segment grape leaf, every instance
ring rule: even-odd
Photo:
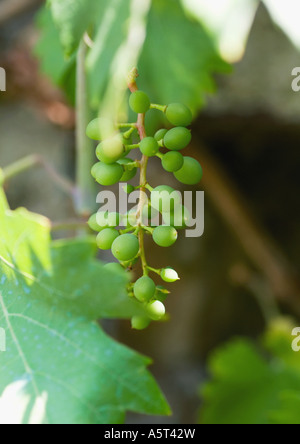
[[[266,424],[268,421],[268,412],[274,406],[277,391],[276,384],[276,378],[269,371],[268,365],[258,353],[253,345],[249,342],[241,340],[237,340],[215,354],[210,363],[210,370],[213,376],[212,381],[207,383],[203,389],[204,407],[201,416],[201,422],[205,424]]]
[[[40,62],[42,71],[57,85],[63,88],[69,101],[73,106],[75,103],[75,97],[76,67],[76,57],[74,56],[66,59],[60,40],[58,30],[54,23],[50,10],[47,8],[42,8],[36,17],[36,24],[40,34],[40,36],[34,48],[34,53],[38,58]]]
[[[0,190],[0,327],[6,331],[6,352],[0,353],[0,423],[94,424],[123,422],[126,410],[152,414],[169,414],[169,408],[155,381],[146,368],[150,364],[150,360],[117,343],[106,335],[94,320],[99,317],[126,317],[136,312],[137,307],[125,294],[126,277],[103,270],[102,264],[93,258],[94,247],[90,240],[66,243],[51,244],[49,220],[21,209],[16,211],[9,210],[4,194]]]
[[[96,24],[100,17],[103,16],[104,11],[109,2],[104,1],[86,0],[50,0],[49,2],[56,25],[57,24],[60,34],[60,40],[65,50],[66,54],[70,55],[76,50],[83,35],[89,28]]]
[[[141,84],[144,89],[152,93],[152,100],[167,103],[174,101],[186,103],[196,112],[203,105],[205,92],[214,92],[215,87],[212,75],[217,72],[229,71],[229,67],[218,54],[211,37],[199,22],[197,22],[186,15],[178,0],[152,0],[152,8],[150,12],[148,23],[147,36],[138,66],[141,78]]]
[[[206,424],[300,424],[300,418],[299,408],[300,402],[300,366],[299,355],[292,350],[291,346],[292,338],[291,333],[293,324],[281,318],[270,325],[269,329],[263,339],[262,344],[265,348],[264,353],[248,339],[237,339],[214,353],[210,361],[210,370],[212,377],[210,381],[204,385],[202,391],[204,402],[200,422]]]
[[[152,0],[149,14],[147,8],[142,12],[137,10],[137,0],[113,0],[109,2],[94,2],[93,8],[89,8],[89,3],[75,0],[52,0],[50,3],[55,25],[48,11],[41,10],[42,17],[37,21],[42,32],[36,51],[41,63],[42,69],[57,83],[65,88],[74,103],[75,86],[74,82],[75,72],[75,60],[65,61],[65,69],[62,69],[63,49],[69,54],[74,54],[85,30],[89,29],[94,43],[87,57],[87,66],[90,103],[92,108],[98,111],[100,105],[104,103],[103,99],[115,74],[123,72],[129,63],[137,63],[140,71],[139,86],[149,93],[153,102],[168,103],[172,101],[183,101],[195,111],[200,109],[204,101],[205,94],[214,90],[213,73],[229,71],[229,66],[220,58],[212,38],[200,23],[187,16],[179,0]],[[62,46],[58,48],[58,40],[59,34]],[[145,43],[141,36],[146,31]],[[123,46],[129,45],[122,55]],[[117,100],[113,94],[109,101]],[[48,14],[48,18],[43,18],[43,14]],[[132,36],[136,31],[136,37]]]

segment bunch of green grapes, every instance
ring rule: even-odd
[[[120,182],[126,182],[125,191],[129,194],[139,188],[143,193],[150,190],[150,199],[146,203],[141,196],[137,210],[129,211],[125,216],[117,213],[99,212],[91,216],[89,224],[92,229],[98,232],[97,245],[102,250],[110,250],[119,263],[106,264],[106,268],[116,270],[123,268],[131,270],[140,258],[144,274],[129,286],[129,296],[136,298],[145,308],[145,316],[137,316],[132,319],[132,328],[140,330],[146,328],[152,320],[157,321],[163,319],[166,313],[164,302],[169,292],[165,287],[158,286],[149,275],[153,273],[159,275],[164,282],[173,283],[179,279],[177,272],[172,268],[155,269],[148,265],[144,248],[144,235],[151,235],[155,243],[161,247],[171,247],[178,239],[178,230],[186,227],[191,216],[186,208],[182,205],[180,193],[168,186],[163,185],[153,189],[146,180],[146,170],[149,158],[156,156],[160,158],[163,169],[173,174],[178,181],[187,185],[194,185],[200,182],[203,174],[202,167],[196,159],[182,156],[182,150],[188,146],[192,138],[189,126],[192,122],[192,113],[184,104],[175,103],[165,106],[151,104],[148,95],[137,88],[135,75],[128,84],[131,91],[129,102],[130,107],[138,116],[137,123],[108,124],[100,119],[92,120],[87,129],[87,136],[100,142],[96,150],[96,155],[99,161],[92,169],[92,175],[101,186],[110,186]],[[152,137],[146,136],[145,125],[145,115],[152,107],[164,112],[173,129],[161,129]],[[161,214],[163,224],[154,226],[147,220],[154,214]],[[138,187],[128,184],[136,175],[140,169],[140,182]],[[140,151],[142,158],[134,160],[128,157],[128,153]],[[138,139],[132,144],[132,137]]]

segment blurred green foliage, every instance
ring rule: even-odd
[[[130,0],[116,0],[109,2],[104,1],[52,0],[49,8],[42,8],[38,16],[37,21],[41,34],[36,50],[43,71],[57,84],[65,89],[69,98],[74,104],[75,81],[75,66],[74,57],[85,30],[89,30],[89,34],[94,43],[87,57],[87,65],[89,80],[90,104],[97,112],[107,90],[114,69],[122,71],[122,64],[127,62],[121,60],[120,53],[127,40],[130,46],[130,24],[139,18],[138,33],[145,32],[145,39],[140,48],[131,44],[130,59],[135,60],[141,74],[139,87],[148,91],[153,102],[168,103],[175,100],[184,102],[196,112],[203,106],[205,93],[214,91],[213,73],[227,72],[231,69],[221,58],[217,50],[212,37],[202,24],[186,14],[179,0],[150,0],[150,9],[144,11],[144,20],[134,15],[134,2]]]
[[[204,404],[200,416],[200,423],[205,424],[240,424],[244,425],[267,424],[300,424],[300,354],[292,350],[294,323],[290,319],[280,318],[272,323],[259,344],[255,344],[247,339],[236,339],[225,345],[213,354],[209,364],[211,379],[201,390],[204,400]]]

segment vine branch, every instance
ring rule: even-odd
[[[140,179],[139,183],[140,187],[140,195],[138,208],[137,213],[137,220],[139,229],[138,234],[139,241],[140,247],[140,256],[144,275],[147,275],[149,271],[145,253],[144,242],[144,237],[145,233],[142,225],[143,209],[147,203],[145,198],[146,194],[147,178],[147,170],[148,162],[149,158],[143,154],[140,164]],[[138,114],[136,126],[140,139],[142,140],[147,137],[145,126],[145,114]],[[138,90],[138,87],[136,81],[139,75],[137,70],[135,67],[130,73],[128,77],[128,87],[132,93]]]

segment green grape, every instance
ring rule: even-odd
[[[181,204],[181,194],[177,191],[172,188],[171,186],[162,185],[155,188],[151,193],[151,204],[153,208],[161,212],[174,211],[174,208]]]
[[[171,283],[175,282],[180,279],[177,272],[173,269],[169,267],[164,269],[161,272],[161,278],[166,282]]]
[[[97,214],[98,213],[94,214],[89,218],[88,223],[89,227],[94,231],[99,232],[104,228],[100,226],[97,221]]]
[[[167,129],[161,129],[159,130],[155,133],[154,137],[156,140],[158,142],[164,139],[164,138],[168,131]]]
[[[126,169],[126,165],[133,163],[133,160],[129,158],[123,158],[119,160],[118,161],[117,163],[124,166],[125,171],[122,177],[121,176],[120,182],[127,182],[131,180],[135,177],[137,172],[137,168],[136,167],[131,169]]]
[[[203,170],[200,164],[196,159],[189,157],[184,157],[184,163],[182,168],[178,171],[174,173],[175,178],[180,182],[187,185],[193,185],[198,184],[201,180],[203,176]]]
[[[170,151],[163,156],[162,161],[162,165],[164,169],[168,172],[175,172],[182,168],[184,161],[182,154],[176,151]]]
[[[106,163],[99,162],[93,166],[92,171],[91,170],[92,175],[99,184],[103,186],[110,186],[115,184],[119,182],[124,173],[124,169],[120,164],[116,163],[110,165],[104,164]]]
[[[171,150],[178,151],[183,149],[187,147],[191,141],[192,137],[191,135],[191,131],[186,128],[182,127],[178,127],[172,129],[168,131],[164,138],[164,144],[167,148]]]
[[[164,317],[166,312],[165,307],[163,303],[159,301],[152,301],[154,302],[150,302],[147,306],[147,311],[151,319],[157,321],[163,318]]]
[[[118,263],[112,262],[113,263],[108,263],[103,267],[106,269],[112,272],[119,273],[123,273],[124,275],[124,270],[122,266]]]
[[[150,324],[150,320],[148,317],[140,316],[134,316],[131,321],[132,328],[136,330],[142,330],[146,329],[149,325]]]
[[[105,211],[107,212],[102,211],[98,211],[98,212],[96,216],[98,225],[103,228],[114,228],[120,225],[120,214],[115,212],[111,212]]]
[[[116,238],[119,237],[119,233],[116,229],[112,228],[106,228],[100,232],[97,237],[97,245],[99,249],[103,250],[107,250],[111,249],[113,243]]]
[[[147,94],[142,91],[136,91],[131,94],[129,102],[131,109],[135,112],[139,114],[143,114],[147,112],[149,110],[150,106],[150,100]]]
[[[135,258],[139,251],[139,243],[138,239],[135,235],[131,234],[124,234],[115,239],[112,245],[112,252],[115,258],[121,261],[129,261]]]
[[[155,156],[159,150],[159,146],[157,141],[152,137],[145,137],[140,143],[140,150],[142,153],[143,154],[149,157]]]
[[[135,189],[135,187],[129,184],[127,184],[123,186],[123,189],[126,194],[131,194]]]
[[[96,118],[90,122],[87,128],[86,133],[87,135],[90,139],[99,141],[107,137],[109,137],[113,135],[115,131],[114,125],[112,121],[108,119],[104,118]]]
[[[171,103],[167,108],[166,112],[166,116],[170,123],[175,126],[180,127],[184,127],[188,126],[192,123],[192,119],[193,117],[191,112],[189,108],[184,105],[180,103]]]
[[[114,163],[122,157],[125,151],[125,150],[124,146],[122,142],[122,139],[119,134],[118,136],[113,137],[105,140],[99,144],[96,150],[96,154],[98,159],[102,162],[107,163],[105,164],[110,164]]]
[[[161,225],[163,226],[156,227],[153,232],[153,239],[156,244],[162,247],[169,247],[173,245],[176,241],[178,237],[178,234],[175,228],[170,226],[165,225]]]
[[[163,212],[163,218],[164,222],[166,225],[170,225],[176,228],[177,230],[184,229],[188,227],[192,217],[190,213],[187,208],[181,205],[178,205],[171,213],[167,212]]]
[[[147,276],[144,276],[139,279],[138,279],[134,285],[134,294],[137,299],[141,302],[146,302],[150,301],[154,297],[156,289],[156,286],[154,282],[151,278]]]

